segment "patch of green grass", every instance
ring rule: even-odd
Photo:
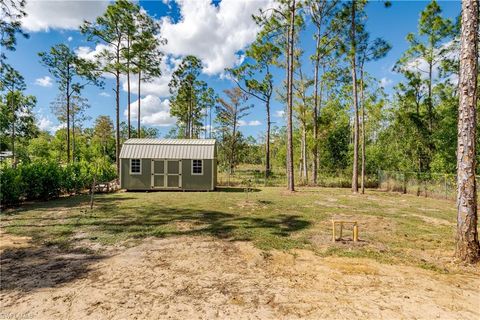
[[[324,256],[364,257],[384,262],[413,264],[433,270],[443,270],[442,264],[434,257],[426,264],[419,259],[417,253],[427,250],[450,252],[454,250],[453,226],[455,214],[454,203],[442,200],[368,190],[366,195],[352,195],[348,189],[320,188],[301,188],[294,194],[286,193],[283,188],[255,188],[248,196],[242,188],[223,188],[215,192],[134,192],[97,195],[93,212],[88,209],[88,197],[82,196],[61,199],[26,206],[2,215],[0,223],[6,232],[31,238],[38,243],[67,247],[78,246],[79,239],[108,245],[130,243],[136,243],[147,237],[165,238],[175,236],[208,236],[233,241],[250,241],[256,246],[264,250],[276,249],[285,250],[300,248],[312,249]],[[340,246],[331,242],[331,218],[339,215],[359,222],[361,239],[364,245],[354,245],[348,242]],[[432,223],[436,219],[444,219],[439,223]],[[348,238],[351,231],[344,231]]]
[[[393,264],[400,262],[400,257],[395,255],[391,252],[381,252],[377,250],[370,248],[356,248],[334,247],[330,247],[324,252],[320,252],[316,254],[323,256],[334,256],[352,258],[366,258],[373,259],[380,262],[384,263]]]

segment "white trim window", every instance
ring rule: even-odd
[[[140,175],[142,174],[142,170],[141,159],[130,159],[130,174],[133,175]]]
[[[192,169],[191,174],[194,175],[203,175],[203,160],[194,159],[193,161],[192,159]]]

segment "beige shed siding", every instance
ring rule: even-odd
[[[182,161],[182,189],[189,190],[214,190],[215,186],[212,189],[212,178],[213,162],[216,160],[203,160],[203,175],[191,175],[192,167],[192,159],[187,159]]]
[[[142,170],[140,175],[137,174],[133,175],[130,174],[130,159],[121,159],[120,161],[121,179],[121,189],[140,190],[144,190],[151,189],[151,159],[141,159],[141,170]]]
[[[129,190],[152,190],[152,159],[161,160],[165,159],[172,160],[181,160],[182,170],[182,186],[178,190],[215,190],[217,176],[216,167],[216,153],[215,140],[194,139],[190,140],[184,139],[129,139],[123,145],[120,156],[120,172],[121,188]],[[130,159],[141,159],[142,167],[142,172],[140,175],[130,174]],[[192,175],[192,159],[198,160],[203,160],[203,175]],[[173,180],[166,183],[173,184]],[[171,162],[169,166],[175,165]],[[162,189],[157,187],[155,190]]]

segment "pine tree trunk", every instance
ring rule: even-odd
[[[72,109],[73,113],[72,111],[72,160],[75,164],[75,113]]]
[[[128,139],[132,138],[131,137],[131,105],[130,107],[131,102],[131,98],[130,79],[130,37],[128,37],[127,44],[127,115]]]
[[[138,75],[138,102],[137,119],[138,123],[136,124],[138,125],[137,132],[137,138],[141,138],[141,119],[140,115],[141,99],[141,70],[139,70]]]
[[[433,127],[433,109],[432,90],[433,67],[432,63],[429,64],[428,81],[428,119],[429,129],[430,133],[432,133]]]
[[[287,187],[289,191],[295,191],[294,182],[294,172],[293,149],[293,125],[292,121],[293,115],[293,97],[292,93],[293,89],[293,63],[294,55],[293,51],[294,43],[294,37],[295,31],[294,27],[295,19],[295,0],[292,0],[292,4],[290,10],[290,20],[288,36],[288,60],[287,67],[288,71],[287,94]]]
[[[120,73],[121,72],[117,71],[115,77],[116,75],[116,130],[116,137],[115,135],[116,141],[116,169],[117,177],[119,176],[120,172],[120,163],[119,159],[120,151],[120,91],[119,93],[120,87]],[[117,56],[117,63],[119,63],[118,58]]]
[[[352,2],[351,20],[351,62],[352,84],[353,97],[354,117],[354,148],[353,163],[352,186],[352,192],[357,194],[358,190],[358,164],[359,126],[358,103],[357,88],[356,65],[356,49],[355,30],[356,26],[355,19],[355,2]]]
[[[307,145],[307,130],[306,123],[303,123],[302,126],[302,172],[303,179],[305,184],[308,184],[308,174]]]
[[[318,157],[318,109],[319,103],[318,99],[319,73],[319,54],[317,51],[317,55],[315,60],[314,73],[314,101],[313,124],[313,164],[313,181],[314,185],[317,185]],[[318,35],[316,48],[318,52],[320,44],[320,32],[319,30]]]
[[[365,192],[365,182],[366,160],[366,144],[365,121],[365,110],[364,87],[364,76],[363,63],[360,68],[361,72],[360,81],[360,95],[362,112],[361,117],[361,130],[362,134],[361,147],[361,193],[364,194]]]
[[[267,98],[266,106],[267,120],[266,136],[266,140],[265,142],[266,144],[265,149],[266,147],[265,154],[265,179],[267,179],[270,175],[271,170],[270,163],[270,137],[271,125],[270,104],[270,98]]]
[[[13,91],[11,91],[11,99],[12,119],[12,131],[11,135],[12,145],[12,167],[15,168],[16,168],[17,163],[16,159],[15,144],[16,135],[15,130],[16,130],[15,126],[16,120],[15,103],[14,98],[15,100],[15,94],[14,96]]]
[[[233,175],[234,171],[235,156],[236,142],[237,136],[236,138],[237,124],[237,118],[236,116],[237,112],[235,109],[235,115],[233,120],[232,141],[231,145],[230,162],[230,175]]]
[[[459,111],[457,157],[457,213],[456,256],[460,260],[473,263],[480,259],[480,247],[478,239],[477,222],[477,197],[475,176],[476,172],[476,108],[478,96],[477,88],[478,64],[477,56],[478,52],[478,25],[479,3],[475,0],[463,0],[462,5],[462,18],[460,64]]]
[[[127,110],[127,119],[128,135],[128,139],[132,138],[131,137],[131,105],[130,107],[131,101],[130,76],[130,72],[131,71],[127,70],[127,92],[128,90],[127,99],[127,105],[128,103]]]
[[[211,140],[212,136],[212,108],[210,105],[209,110],[209,137]]]
[[[66,88],[66,121],[67,129],[66,127],[67,135],[66,139],[67,149],[67,163],[71,162],[70,161],[70,85],[69,81],[67,81]]]

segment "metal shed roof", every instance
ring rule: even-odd
[[[120,158],[125,158],[156,159],[154,158],[163,159],[215,159],[215,139],[128,139],[123,145],[120,154]]]

